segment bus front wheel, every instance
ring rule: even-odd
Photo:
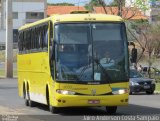
[[[46,98],[47,104],[49,108],[49,111],[52,113],[57,113],[58,112],[58,108],[57,107],[53,107],[50,103],[50,98],[49,93],[50,95],[48,86],[46,86]]]
[[[58,108],[56,107],[54,107],[50,105],[49,108],[50,112],[53,113],[58,113]]]
[[[117,106],[107,106],[106,109],[107,113],[110,114],[115,114],[117,110]]]

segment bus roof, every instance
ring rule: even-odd
[[[29,28],[33,26],[34,26],[44,23],[48,21],[52,21],[54,23],[72,22],[94,22],[103,21],[101,22],[108,21],[114,21],[112,22],[116,21],[114,22],[119,21],[123,21],[123,19],[121,17],[113,15],[101,14],[94,14],[88,13],[90,14],[72,14],[56,15],[52,15],[52,16],[38,21],[33,23],[27,24],[19,28],[21,29],[18,30],[21,30]]]

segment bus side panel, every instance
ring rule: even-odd
[[[18,55],[18,86],[19,94],[22,98],[23,94],[23,83],[27,84],[28,82],[29,88],[30,99],[34,101],[46,104],[45,91],[46,86],[45,86],[47,82],[46,82],[49,78],[49,71],[48,62],[46,62],[48,56],[47,55],[49,54],[44,54],[47,56],[43,56],[44,53],[46,53],[47,52],[42,53],[34,53],[30,54]],[[47,58],[42,58],[45,57]]]

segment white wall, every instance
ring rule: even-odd
[[[23,0],[23,2],[15,2],[13,0],[12,7],[12,11],[14,12],[18,12],[18,19],[13,19],[13,29],[17,29],[23,25],[25,24],[26,20],[26,12],[45,12],[45,3],[43,2],[37,1],[39,2],[33,2],[36,0],[34,0],[31,2],[27,2],[28,1],[24,2],[26,0]],[[0,30],[0,43],[5,42],[5,32],[4,30]],[[6,4],[4,2],[4,11],[3,15],[5,15],[6,8]],[[4,29],[6,28],[5,25],[6,27],[5,22],[5,16],[3,20],[4,24]],[[45,1],[47,0],[43,0]]]
[[[14,19],[13,22],[13,27],[14,29],[18,29],[20,26],[24,25],[26,21],[25,22],[26,18],[26,12],[44,12],[44,3],[38,3],[40,2],[36,3],[34,2],[30,3],[26,2],[25,3],[23,2],[24,3],[20,2],[22,3],[18,2],[14,2],[13,5],[13,12],[18,12],[18,19]]]
[[[28,2],[13,2],[13,4],[12,11],[14,12],[18,12],[18,19],[13,19],[13,29],[17,29],[21,26],[25,24],[26,20],[26,12],[44,12],[44,3],[36,2],[30,2],[32,3]]]

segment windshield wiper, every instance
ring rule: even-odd
[[[111,85],[110,81],[111,79],[108,74],[105,68],[103,67],[98,59],[93,58],[94,62],[99,66],[104,73],[106,77],[106,81],[107,81],[111,90],[112,90],[110,83]]]
[[[84,67],[83,68],[80,73],[78,77],[77,75],[78,81],[82,81],[82,76],[83,78],[84,73],[88,68],[90,65],[88,65]]]

